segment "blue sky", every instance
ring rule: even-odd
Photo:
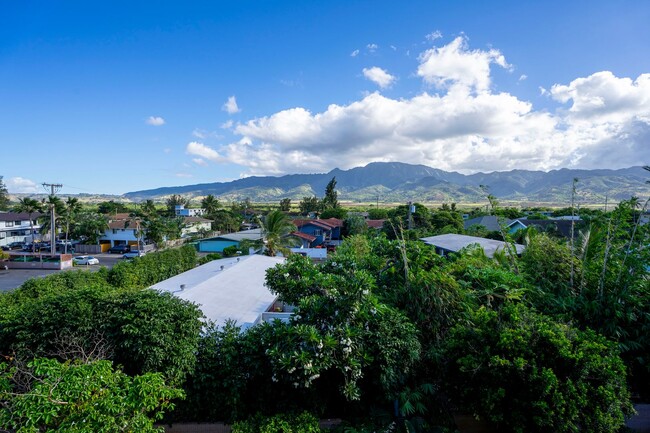
[[[4,2],[0,18],[0,172],[11,192],[41,192],[40,182],[64,183],[63,193],[119,193],[156,187],[233,180],[242,176],[324,172],[336,167],[346,169],[376,161],[399,161],[464,172],[522,169],[617,168],[650,163],[650,3],[646,1],[380,1],[238,1],[198,2],[72,2]]]

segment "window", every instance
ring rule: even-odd
[[[21,226],[22,224],[22,222],[20,221],[14,221],[14,224],[17,226]]]
[[[5,227],[12,227],[14,226],[14,222],[12,221],[6,221],[5,223]]]
[[[321,236],[323,233],[322,229],[315,229],[314,234],[316,236]]]

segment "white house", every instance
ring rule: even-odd
[[[195,208],[187,209],[182,205],[176,205],[175,208],[175,212],[176,216],[190,217],[194,217],[203,216],[206,212],[206,210],[201,208]]]
[[[112,216],[104,233],[99,240],[100,244],[110,244],[111,247],[119,244],[136,245],[138,244],[138,230],[139,232],[141,222],[135,219],[130,217],[128,213],[119,213],[113,216]]]
[[[34,231],[34,233],[30,233],[31,228],[30,221],[30,217],[28,213],[0,212],[0,246],[5,246],[13,242],[32,242],[35,235],[38,235],[40,227],[36,219],[42,215],[39,213],[31,214]]]
[[[245,256],[215,260],[158,283],[149,288],[163,292],[169,292],[178,297],[195,303],[199,306],[206,319],[220,326],[224,325],[230,318],[244,329],[264,321],[276,319],[288,320],[291,312],[277,301],[276,296],[265,286],[266,270],[284,262],[284,258],[259,255]]]
[[[196,216],[187,216],[182,219],[184,224],[182,230],[181,237],[186,237],[203,232],[211,232],[211,220]]]

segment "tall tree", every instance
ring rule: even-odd
[[[288,251],[287,246],[291,245],[292,240],[286,236],[296,230],[296,227],[282,211],[276,210],[266,215],[264,219],[260,221],[261,224],[263,237],[266,249],[266,254],[270,256],[275,256],[279,251],[285,255],[286,255]]]
[[[30,232],[32,247],[32,252],[34,252],[35,245],[34,244],[34,225],[33,223],[35,214],[39,214],[43,210],[40,202],[31,198],[28,197],[20,199],[18,203],[13,209],[14,212],[18,212],[27,213],[29,217],[30,223]]]
[[[210,194],[201,200],[201,208],[205,209],[206,215],[211,218],[221,206],[219,201],[214,195]]]
[[[289,212],[291,209],[291,199],[289,198],[282,198],[280,202],[280,210],[285,212]]]
[[[165,202],[168,216],[175,216],[175,210],[176,206],[180,205],[184,206],[188,206],[190,201],[189,199],[177,194],[172,194]]]
[[[61,216],[65,224],[65,237],[64,254],[67,254],[68,246],[68,242],[70,229],[70,225],[75,223],[78,214],[82,208],[81,204],[77,198],[68,197],[64,205],[63,212]]]
[[[312,212],[316,212],[320,210],[321,204],[319,199],[315,196],[311,197],[303,197],[299,205],[299,207],[301,214],[306,215]]]
[[[325,191],[325,195],[322,201],[322,207],[324,210],[328,209],[339,208],[338,198],[338,194],[336,190],[336,186],[337,182],[334,176],[327,185]]]
[[[116,202],[113,200],[108,201],[100,203],[98,206],[98,212],[106,215],[110,214],[114,215],[118,213],[127,212],[128,210],[126,206],[122,203]]]
[[[4,211],[9,209],[9,200],[8,191],[6,186],[3,181],[3,176],[0,176],[0,211]]]

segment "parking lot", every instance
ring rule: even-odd
[[[18,287],[24,282],[31,278],[39,278],[59,272],[66,272],[67,270],[62,271],[58,270],[30,269],[12,269],[8,270],[0,270],[0,292],[9,291]],[[102,266],[110,268],[122,259],[122,254],[93,254],[93,256],[99,259],[100,264],[91,266],[75,266],[72,270],[79,270],[92,271],[97,270]],[[75,254],[76,257],[82,254]]]

